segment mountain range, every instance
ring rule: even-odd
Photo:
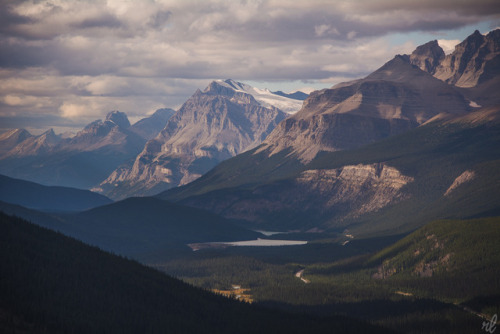
[[[24,129],[13,129],[0,135],[0,173],[11,177],[24,179],[43,184],[90,189],[107,195],[115,199],[155,194],[163,190],[190,182],[209,170],[221,161],[260,144],[281,120],[299,110],[307,94],[300,92],[289,94],[260,89],[230,79],[213,81],[203,92],[199,90],[182,106],[178,113],[171,109],[161,109],[132,125],[124,113],[117,111],[109,112],[104,121],[98,120],[91,123],[73,137],[67,138],[57,134],[51,129],[39,136],[34,136]]]
[[[332,88],[312,93],[300,111],[284,121],[266,139],[259,151],[268,151],[270,156],[288,148],[303,161],[311,161],[319,151],[332,151],[350,149],[374,142],[389,136],[405,132],[422,124],[440,113],[464,114],[470,110],[469,103],[458,90],[408,63],[406,57],[398,56],[365,78],[352,82],[340,84]]]
[[[199,90],[185,102],[175,115],[170,119],[163,130],[153,139],[147,142],[144,148],[132,164],[121,166],[97,187],[93,189],[114,199],[120,199],[131,196],[153,195],[170,188],[189,183],[210,170],[220,162],[259,145],[276,126],[291,113],[299,110],[303,101],[274,94],[267,90],[261,90],[233,80],[211,82],[203,92]]]
[[[301,230],[358,228],[359,233],[397,233],[410,230],[425,222],[426,217],[454,217],[462,211],[460,218],[496,211],[495,191],[486,181],[498,177],[492,170],[498,155],[498,94],[490,94],[492,87],[498,88],[499,45],[500,29],[485,35],[476,32],[455,47],[455,51],[446,56],[436,40],[420,46],[410,55],[398,55],[366,77],[312,93],[304,100],[287,97],[231,80],[215,80],[203,91],[197,90],[177,112],[160,110],[148,119],[131,126],[125,114],[116,111],[108,114],[105,121],[94,121],[72,138],[62,139],[51,131],[36,137],[18,129],[2,135],[0,146],[4,150],[0,166],[14,174],[21,174],[46,184],[49,170],[51,179],[67,177],[69,185],[93,189],[115,199],[158,194],[159,198],[211,211],[251,226]],[[451,199],[466,186],[476,189],[476,204],[457,209],[458,202]],[[415,210],[423,205],[433,210],[422,210],[402,219],[401,212]],[[165,125],[153,139],[145,140],[160,129],[163,120]],[[454,150],[464,142],[468,145],[461,150]]]
[[[159,109],[151,116],[132,125],[124,113],[117,111],[109,112],[104,121],[97,120],[89,124],[74,136],[69,138],[64,138],[60,135],[56,135],[52,129],[38,136],[34,136],[24,129],[15,129],[2,134],[0,138],[0,173],[11,177],[23,179],[47,185],[53,185],[88,189],[105,179],[115,168],[133,158],[140,152],[149,138],[159,132],[174,111],[170,109]]]
[[[187,205],[206,209],[232,219],[239,219],[249,226],[282,230],[354,230],[360,234],[395,234],[411,230],[434,218],[464,218],[498,213],[500,195],[497,188],[499,148],[499,107],[494,97],[479,95],[480,87],[497,86],[498,76],[492,75],[498,67],[500,40],[498,30],[481,37],[482,43],[476,43],[476,33],[457,46],[451,55],[443,57],[435,41],[420,47],[410,55],[397,56],[365,78],[313,93],[306,99],[300,111],[281,122],[259,147],[222,163],[201,178],[185,186],[162,193],[159,197]],[[473,87],[458,87],[452,82],[447,83],[433,76],[434,68],[444,68],[451,58],[460,60],[451,63],[475,63],[479,73],[473,77],[483,78]],[[430,73],[421,69],[417,64],[433,64],[424,66]],[[475,193],[472,198],[466,194]]]
[[[162,193],[159,197],[187,205],[206,209],[232,219],[240,219],[253,228],[279,230],[331,230],[340,232],[347,228],[359,234],[396,234],[411,230],[434,218],[462,218],[480,215],[493,215],[498,212],[500,194],[496,185],[499,179],[500,108],[489,108],[450,120],[430,123],[408,132],[357,149],[322,153],[309,163],[303,164],[287,151],[278,153],[269,158],[266,152],[251,151],[224,162],[198,180],[183,187]]]

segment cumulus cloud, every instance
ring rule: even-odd
[[[498,20],[500,9],[495,0],[460,1],[446,0],[401,1],[389,0],[330,1],[254,0],[241,1],[223,0],[153,0],[133,1],[111,0],[65,0],[24,1],[4,0],[0,5],[0,117],[10,115],[50,115],[57,119],[82,122],[104,114],[110,109],[119,109],[135,116],[147,113],[158,106],[177,107],[198,88],[202,88],[214,78],[233,78],[244,81],[322,83],[328,86],[342,79],[356,78],[368,74],[396,54],[411,52],[416,45],[411,42],[393,45],[387,41],[388,34],[453,29],[488,20]],[[452,45],[443,39],[442,45]]]

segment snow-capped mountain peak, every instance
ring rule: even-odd
[[[264,107],[276,107],[284,112],[289,114],[293,114],[302,108],[303,101],[298,100],[278,95],[273,93],[268,89],[262,89],[251,86],[244,83],[237,82],[231,79],[226,80],[215,80],[214,82],[220,86],[225,88],[230,89],[236,92],[245,93],[253,96],[258,103]]]

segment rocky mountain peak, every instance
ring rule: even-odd
[[[43,134],[39,136],[41,140],[45,141],[47,144],[52,145],[53,145],[61,141],[61,136],[56,135],[53,129],[51,127],[50,129],[43,133]]]
[[[468,112],[468,103],[461,93],[451,86],[437,79],[430,74],[410,63],[410,57],[406,55],[398,55],[365,78],[333,87],[333,88],[311,93],[305,101],[301,110],[281,123],[266,139],[259,152],[266,150],[271,155],[289,149],[304,163],[311,161],[319,151],[332,151],[350,149],[376,141],[386,137],[404,132],[421,124],[438,114],[444,112],[456,115]],[[446,101],[441,97],[446,96]]]
[[[55,147],[62,141],[61,137],[54,133],[53,129],[49,129],[41,135],[35,136],[30,135],[30,136],[19,142],[8,152],[9,155],[14,156],[18,155],[21,156],[34,156],[48,152]]]
[[[494,51],[498,51],[500,47],[500,29],[497,29],[490,32],[486,35],[486,40],[489,41],[493,42],[494,48],[493,52]]]
[[[290,96],[286,96],[286,94],[277,94],[272,92],[268,89],[261,89],[230,79],[225,80],[214,80],[203,92],[203,94],[213,95],[224,96],[232,98],[239,103],[253,103],[268,108],[277,108],[289,114],[293,114],[301,108],[303,100]],[[202,94],[197,92],[196,94]]]
[[[436,68],[445,57],[445,53],[436,40],[434,40],[422,45],[417,47],[410,56],[410,63],[417,66],[424,71],[433,74]]]
[[[151,116],[151,118],[159,119],[163,119],[167,120],[174,112],[175,114],[175,110],[168,108],[163,108],[156,110]]]
[[[113,122],[109,121],[105,123],[101,120],[100,119],[92,122],[87,125],[82,129],[84,130],[79,131],[74,138],[76,138],[80,137],[84,135],[99,136],[104,136],[109,133],[114,124]]]
[[[481,34],[479,30],[475,30],[474,33],[469,36],[461,43],[459,44],[476,44],[476,46],[480,46],[484,41],[485,37],[483,34]]]
[[[130,127],[130,123],[125,113],[118,111],[112,111],[107,114],[104,122],[100,119],[92,122],[85,126],[83,130],[77,133],[77,134],[73,139],[77,139],[82,136],[87,137],[89,136],[94,137],[103,137],[107,136],[110,132],[115,131],[119,131],[128,129]]]
[[[213,81],[204,89],[202,93],[210,95],[219,95],[232,97],[235,93],[236,89],[231,85],[225,83],[227,82],[220,80],[216,80],[214,81]]]
[[[381,67],[374,72],[367,76],[364,80],[386,80],[396,82],[407,82],[410,77],[426,75],[420,71],[416,71],[414,65],[410,64],[410,59],[408,55],[396,55],[394,58],[386,63]]]
[[[176,111],[172,109],[168,108],[157,109],[151,116],[142,119],[131,126],[129,130],[135,133],[146,140],[150,140],[157,136],[159,133],[165,126],[170,118],[174,115]]]
[[[476,30],[473,34],[467,37],[464,41],[457,45],[452,53],[443,58],[433,71],[427,71],[437,78],[455,86],[466,88],[475,87],[479,84],[498,76],[500,73],[499,61],[500,57],[500,28],[485,36]]]
[[[121,198],[133,195],[150,195],[163,190],[185,184],[197,178],[220,162],[244,151],[256,147],[287,114],[276,108],[262,106],[248,91],[252,91],[252,87],[229,80],[218,80],[210,83],[204,91],[197,90],[169,120],[158,136],[148,142],[133,164],[116,170],[100,186],[99,190],[115,198]]]
[[[1,134],[0,135],[0,141],[9,140],[13,140],[17,142],[20,142],[27,138],[31,137],[32,136],[27,130],[23,129],[13,129],[8,131]]]
[[[27,130],[23,129],[13,129],[1,134],[0,135],[0,154],[6,153],[8,151],[12,149],[17,145],[21,143],[27,139],[33,137]]]
[[[281,96],[290,98],[296,100],[304,101],[309,95],[301,91],[297,91],[292,93],[286,93],[282,91],[274,91],[273,94]]]
[[[126,114],[122,112],[118,111],[110,111],[106,116],[105,122],[106,121],[108,121],[113,123],[117,125],[122,128],[126,129],[126,128],[130,127],[130,123]]]
[[[252,89],[252,87],[243,84],[235,81],[231,79],[224,80],[226,81],[218,80],[212,81],[207,87],[201,94],[207,95],[216,96],[221,96],[233,99],[242,103],[248,103],[259,104],[252,95],[247,91]],[[199,96],[200,94],[196,94]]]

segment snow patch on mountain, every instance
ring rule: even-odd
[[[275,107],[279,109],[288,114],[293,114],[302,108],[303,101],[298,100],[289,98],[272,93],[269,89],[262,89],[258,88],[242,83],[229,79],[227,80],[216,80],[216,83],[222,86],[233,90],[237,92],[240,92],[252,95],[255,99],[261,106],[269,108],[271,107]]]

